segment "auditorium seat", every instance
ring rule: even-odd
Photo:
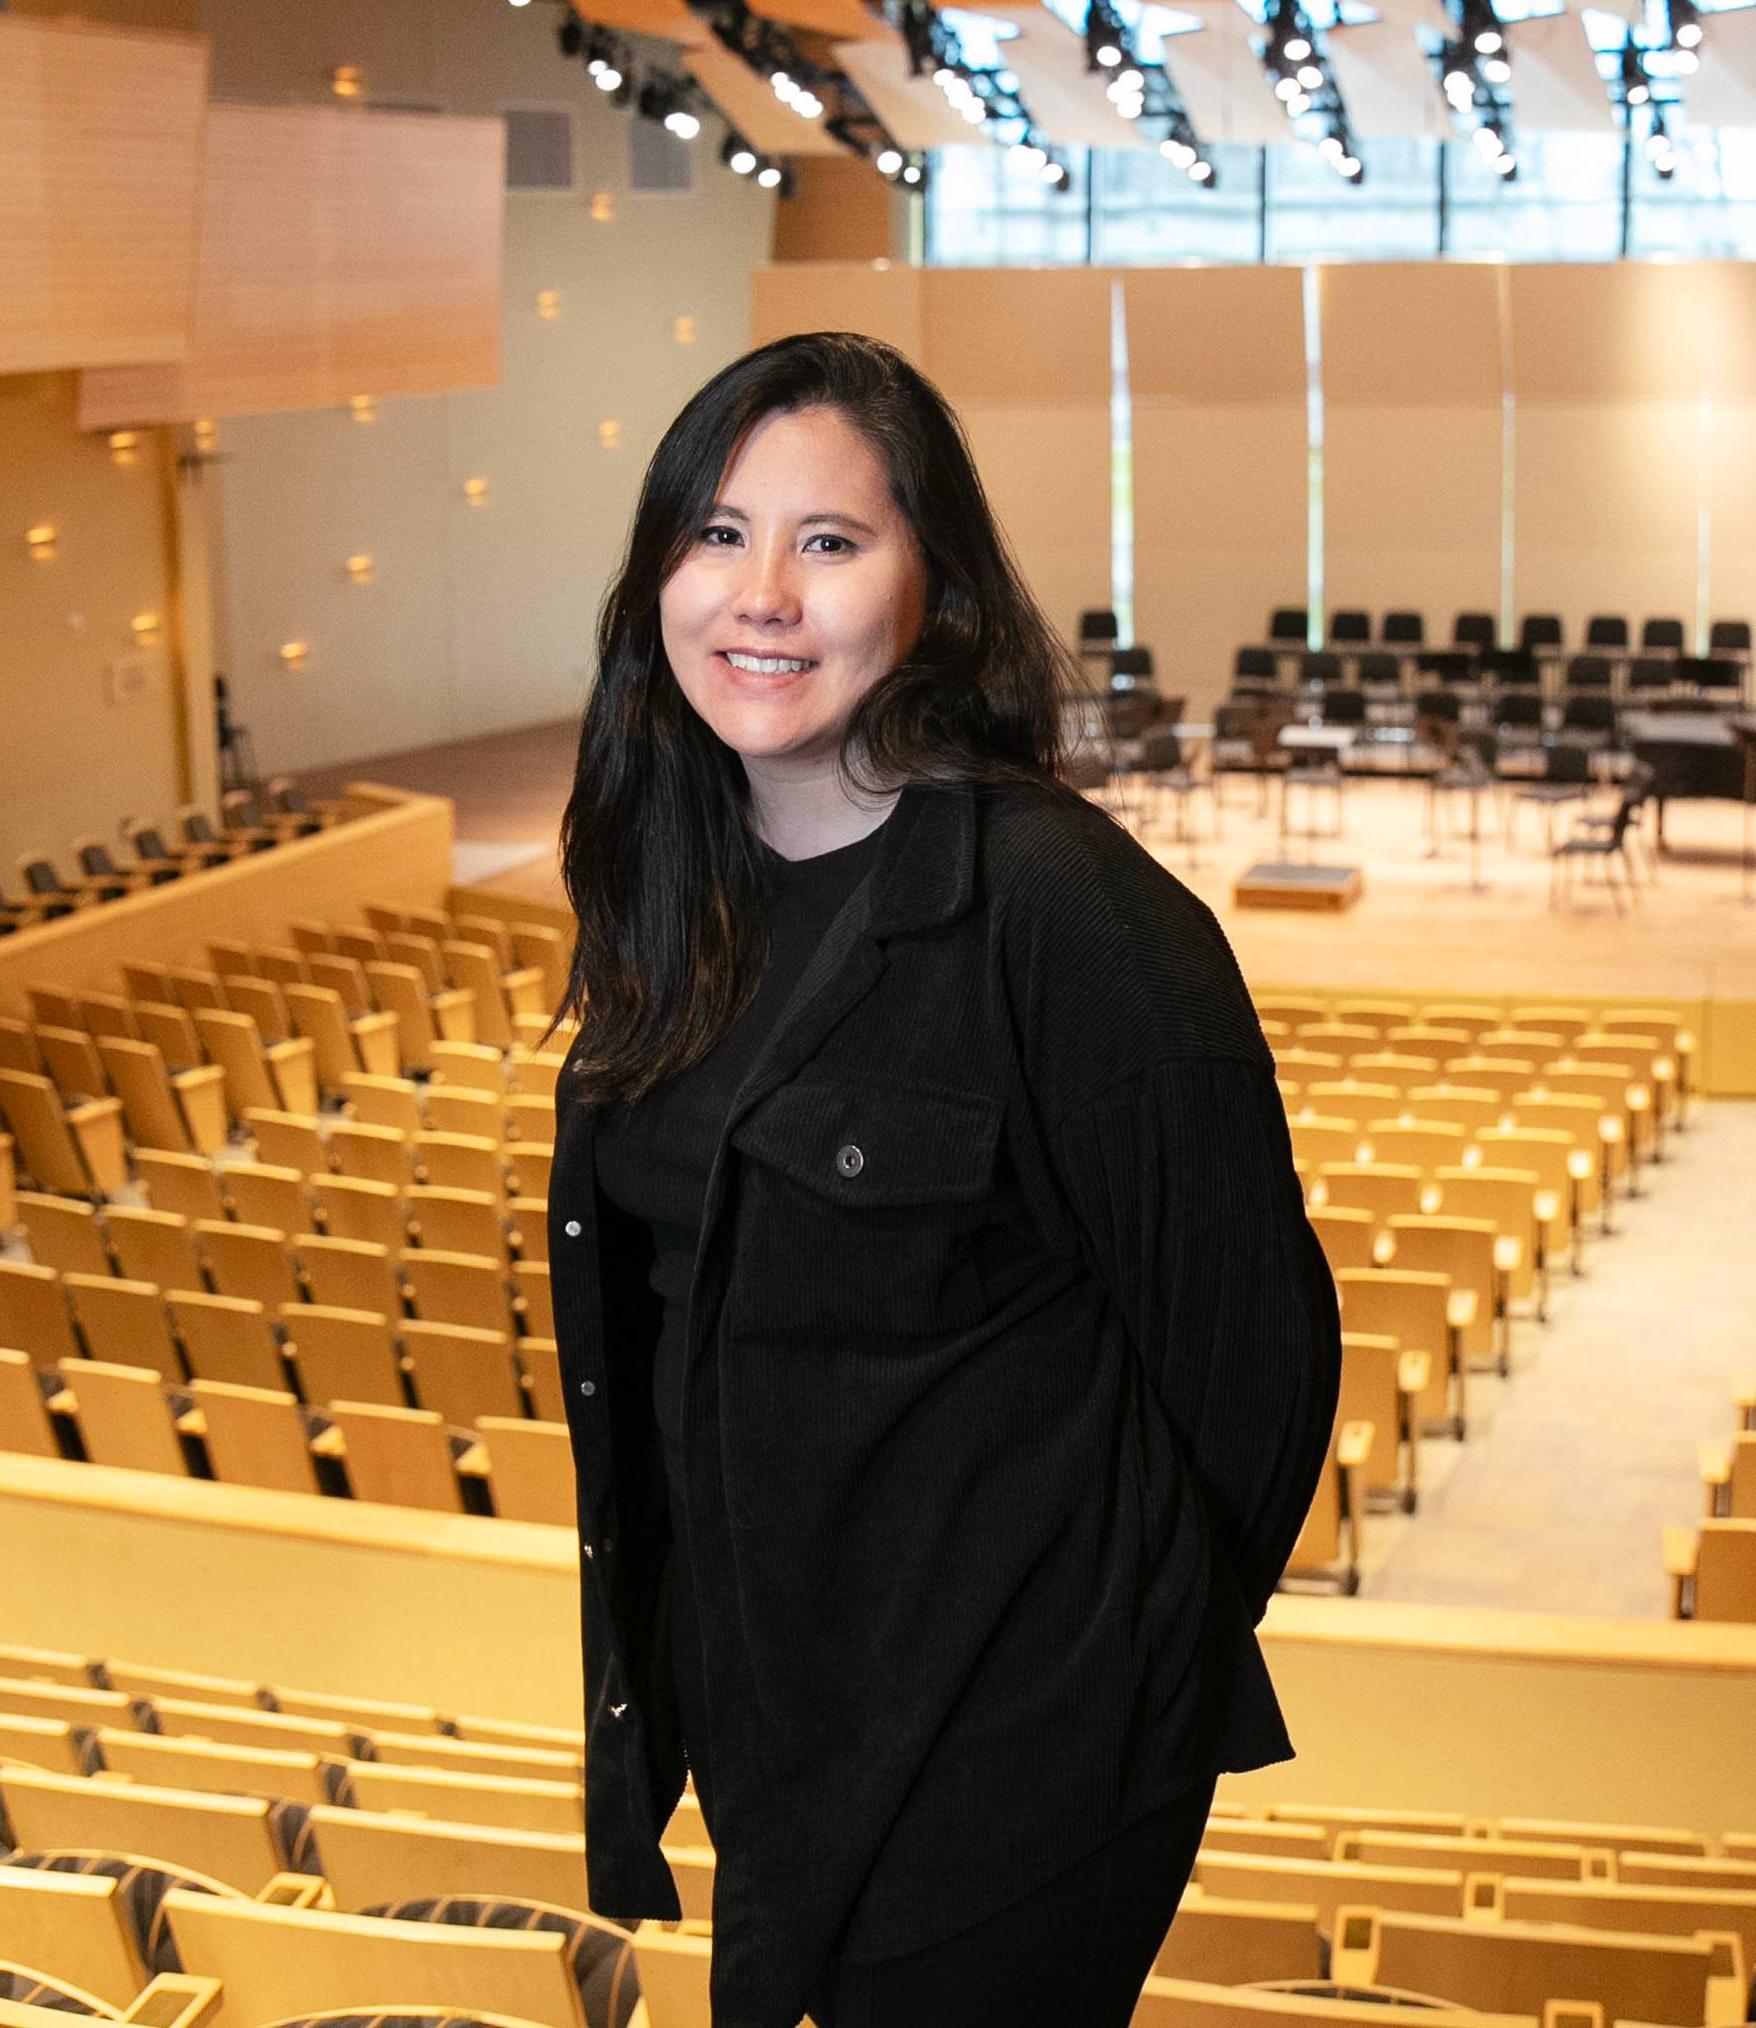
[[[1319,1241],[1332,1272],[1344,1268],[1367,1269],[1376,1264],[1375,1243],[1377,1223],[1370,1211],[1347,1206],[1325,1204],[1308,1206],[1307,1217]]]
[[[1556,1879],[1570,1881],[1610,1877],[1611,1863],[1608,1853],[1577,1840],[1506,1839],[1498,1836],[1419,1833],[1384,1827],[1364,1826],[1338,1833],[1334,1849],[1335,1858],[1392,1866],[1458,1868],[1476,1874]]]
[[[482,1416],[521,1417],[522,1397],[512,1355],[512,1339],[506,1328],[492,1329],[434,1321],[406,1320],[400,1327],[406,1363],[420,1407],[437,1413],[450,1425],[467,1430]]]
[[[348,1914],[415,1896],[492,1895],[584,1911],[587,1895],[582,1831],[542,1832],[318,1804],[307,1821],[338,1909]]]
[[[1321,1977],[1323,1951],[1315,1906],[1308,1903],[1228,1900],[1193,1884],[1185,1893],[1174,1922],[1154,1961],[1154,1973],[1167,1978],[1189,1978],[1217,1984],[1239,1984]]]
[[[1474,1305],[1467,1291],[1454,1291],[1448,1276],[1423,1271],[1375,1269],[1366,1272],[1345,1270],[1335,1275],[1345,1330],[1396,1339],[1404,1351],[1423,1351],[1429,1358],[1428,1382],[1419,1402],[1419,1414],[1426,1423],[1448,1423],[1452,1434],[1461,1439],[1466,1431],[1466,1368],[1461,1349],[1462,1331]]]
[[[454,1190],[428,1185],[412,1185],[402,1196],[408,1219],[407,1238],[417,1247],[497,1258],[503,1270],[509,1266],[509,1244],[503,1216],[503,1198],[500,1193]]]
[[[389,2014],[411,2005],[480,2011],[550,2028],[591,2028],[570,1964],[570,1937],[557,1931],[477,1928],[356,1916],[258,1902],[227,1900],[173,1890],[162,1904],[186,1970],[221,1981],[229,2022],[269,2025],[340,2007]],[[596,1918],[578,1917],[575,1922],[615,1938],[625,1934]]]
[[[74,1331],[71,1313],[60,1277],[52,1268],[0,1258],[0,1344],[25,1351],[39,1371],[53,1372],[62,1360],[78,1361],[85,1351]]]
[[[118,1272],[130,1280],[153,1283],[168,1289],[201,1290],[206,1286],[187,1219],[174,1212],[112,1204],[105,1210],[104,1223]]]
[[[230,1217],[236,1224],[293,1232],[305,1229],[311,1222],[311,1202],[303,1173],[296,1165],[256,1161],[238,1161],[226,1164],[220,1179]]]
[[[16,1195],[16,1208],[33,1264],[64,1274],[70,1272],[106,1278],[115,1271],[108,1248],[106,1231],[93,1206],[85,1200],[21,1190]]]
[[[312,1454],[310,1437],[297,1397],[283,1390],[197,1379],[188,1389],[202,1420],[200,1432],[215,1479],[226,1483],[314,1495],[321,1490]]]
[[[477,1417],[475,1426],[487,1449],[495,1513],[503,1518],[572,1527],[577,1523],[576,1489],[570,1440],[565,1424],[536,1421],[515,1415]]]
[[[193,1018],[209,1058],[223,1069],[229,1112],[234,1120],[247,1122],[252,1111],[281,1112],[313,1120],[319,1107],[313,1045],[306,1038],[266,1040],[249,1012],[205,1007],[195,1010]]]
[[[92,1463],[179,1477],[188,1476],[189,1463],[173,1423],[162,1374],[157,1370],[96,1360],[66,1360],[60,1368],[87,1457]]]
[[[1497,1227],[1489,1220],[1465,1217],[1448,1211],[1438,1214],[1394,1214],[1385,1222],[1395,1264],[1404,1269],[1439,1273],[1448,1277],[1454,1290],[1467,1291],[1475,1298],[1460,1333],[1463,1356],[1472,1366],[1493,1365],[1503,1377],[1511,1372],[1509,1265],[1499,1252]]]
[[[291,1252],[311,1302],[327,1308],[372,1313],[400,1319],[403,1309],[404,1285],[396,1266],[398,1255],[378,1244],[305,1232],[294,1236]],[[297,1290],[281,1299],[279,1307],[284,1319],[288,1305],[296,1305]]]
[[[45,1401],[27,1352],[0,1345],[0,1450],[51,1459],[61,1455]],[[0,1739],[0,1759],[5,1756],[5,1742]]]
[[[1695,1530],[1666,1528],[1663,1535],[1665,1568],[1673,1583],[1673,1616],[1749,1623],[1756,1622],[1756,1520],[1708,1518]]]
[[[1287,1574],[1296,1578],[1322,1576],[1350,1597],[1359,1589],[1363,1519],[1365,1505],[1363,1471],[1371,1453],[1375,1432],[1369,1421],[1342,1421],[1338,1413],[1325,1463],[1299,1535],[1288,1557]]]
[[[371,1733],[372,1757],[381,1763],[443,1768],[455,1771],[570,1783],[577,1787],[583,1780],[583,1757],[578,1751],[466,1741],[438,1731],[400,1731],[379,1725]]]
[[[77,1105],[64,1106],[48,1076],[0,1069],[0,1117],[14,1142],[17,1165],[41,1190],[77,1197],[106,1198],[119,1193],[128,1183],[120,1099],[98,1096]]]
[[[1452,2008],[1423,1999],[1403,2000],[1394,1995],[1358,1991],[1353,1998],[1322,1997],[1328,1989],[1300,1986],[1287,1990],[1238,1988],[1155,1976],[1147,1979],[1133,2017],[1134,2028],[1602,2028],[1598,2020],[1575,2019],[1564,2012],[1549,2019]]]
[[[1741,1955],[1735,1942],[1638,1936],[1537,1923],[1484,1921],[1355,1909],[1339,1912],[1330,1976],[1339,1983],[1380,1985],[1442,1998],[1456,2004],[1538,2014],[1555,1998],[1591,2002],[1603,2007],[1605,2020],[1693,2025],[1737,2018],[1745,1999],[1735,1969]]]
[[[1727,1441],[1713,1440],[1701,1445],[1700,1462],[1708,1515],[1714,1517],[1756,1520],[1756,1433],[1741,1432]]]
[[[393,1186],[355,1178],[326,1176],[310,1178],[311,1198],[321,1220],[323,1237],[363,1242],[384,1248],[387,1253],[400,1251],[407,1242],[406,1197]]]
[[[174,1380],[182,1378],[184,1364],[171,1331],[163,1294],[158,1285],[114,1276],[68,1273],[61,1280],[91,1359],[121,1366],[149,1368]]]
[[[295,1168],[308,1177],[329,1174],[333,1168],[323,1136],[319,1130],[314,1107],[309,1115],[283,1111],[270,1107],[252,1108],[243,1115],[243,1124],[261,1162],[273,1166]]]
[[[326,1140],[329,1161],[339,1173],[403,1188],[412,1180],[410,1138],[395,1130],[342,1119],[329,1123]]]
[[[402,1071],[398,1020],[394,1013],[368,1011],[350,1015],[339,992],[330,986],[289,982],[281,989],[295,1031],[313,1042],[319,1086],[324,1091],[339,1097],[347,1077],[357,1071],[393,1077]]]
[[[57,1776],[39,1768],[0,1765],[0,1793],[18,1850],[43,1852],[83,1850],[134,1854],[195,1871],[246,1894],[257,1893],[283,1871],[283,1856],[273,1829],[274,1806],[264,1799],[227,1795],[201,1795],[178,1788]]]
[[[1361,1494],[1392,1493],[1403,1512],[1414,1513],[1418,1504],[1418,1419],[1430,1377],[1431,1357],[1425,1350],[1403,1350],[1398,1339],[1390,1335],[1348,1330],[1342,1333],[1342,1367],[1337,1420],[1362,1423],[1372,1430],[1372,1440],[1358,1468]]]
[[[297,1376],[301,1394],[308,1403],[326,1405],[336,1400],[352,1400],[378,1406],[400,1408],[407,1405],[389,1319],[380,1313],[312,1302],[283,1305],[278,1316],[286,1334],[285,1353]]]
[[[1226,1899],[1264,1903],[1287,1902],[1315,1908],[1318,1928],[1326,1934],[1333,1930],[1336,1912],[1341,1906],[1352,1905],[1462,1918],[1465,1913],[1465,1871],[1386,1866],[1229,1852],[1204,1846],[1197,1856],[1193,1878],[1204,1891]]]
[[[234,1741],[216,1741],[194,1736],[170,1736],[116,1727],[101,1727],[94,1738],[104,1769],[150,1786],[224,1795],[248,1794],[310,1806],[327,1803],[331,1797],[323,1758],[316,1752]]]
[[[442,1416],[429,1411],[337,1399],[328,1404],[328,1413],[342,1433],[348,1477],[354,1498],[446,1512],[464,1512],[465,1506]]]
[[[260,1303],[269,1311],[277,1311],[282,1304],[299,1300],[301,1293],[295,1276],[285,1232],[277,1228],[234,1222],[200,1221],[193,1230],[215,1292]]]
[[[173,1287],[167,1294],[168,1309],[193,1379],[256,1389],[280,1390],[285,1387],[286,1373],[279,1346],[268,1321],[271,1314],[261,1302]]]

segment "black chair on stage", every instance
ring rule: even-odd
[[[1448,765],[1456,758],[1460,745],[1462,708],[1461,699],[1455,689],[1429,688],[1416,696],[1414,703],[1416,741],[1437,756],[1422,769],[1417,764],[1415,770],[1431,774]]]
[[[1742,700],[1744,665],[1732,656],[1678,657],[1675,666],[1678,684],[1701,702],[1711,707],[1737,706]]]
[[[1272,691],[1278,682],[1278,658],[1273,650],[1261,647],[1240,647],[1235,651],[1233,685],[1233,693],[1247,693],[1260,690]]]
[[[1362,645],[1371,641],[1371,620],[1369,612],[1359,609],[1337,609],[1331,614],[1328,639],[1332,646]]]
[[[1419,647],[1425,645],[1424,616],[1418,611],[1400,609],[1386,612],[1380,639],[1386,647]]]
[[[1543,809],[1545,817],[1545,846],[1552,852],[1555,844],[1554,827],[1556,810],[1585,803],[1592,790],[1591,757],[1588,747],[1560,737],[1546,739],[1542,748],[1543,768],[1540,778],[1517,787],[1507,807],[1506,842],[1509,851],[1516,846],[1516,815],[1519,807],[1527,804]]]
[[[1303,607],[1284,607],[1274,609],[1271,614],[1268,635],[1269,642],[1281,647],[1304,646],[1308,640],[1309,622],[1308,608]]]
[[[1481,651],[1477,658],[1478,673],[1499,692],[1515,688],[1539,689],[1541,678],[1536,658],[1524,649],[1492,647]]]
[[[1344,668],[1342,656],[1330,650],[1307,650],[1300,657],[1298,682],[1302,687],[1324,689],[1341,686],[1344,681]]]
[[[1613,700],[1605,691],[1587,690],[1570,693],[1563,701],[1560,729],[1563,738],[1573,744],[1593,750],[1606,748],[1614,744],[1617,730],[1617,711]]]
[[[1088,609],[1080,614],[1078,657],[1081,663],[1091,665],[1094,673],[1107,682],[1113,654],[1119,631],[1117,616],[1112,609]]]
[[[1628,850],[1653,782],[1652,769],[1639,762],[1624,786],[1613,814],[1606,818],[1583,815],[1576,820],[1572,835],[1551,849],[1550,907],[1556,906],[1563,891],[1571,893],[1571,868],[1577,864],[1600,863],[1618,915],[1635,897],[1635,883]]]
[[[1497,644],[1497,625],[1494,614],[1478,611],[1460,611],[1456,616],[1453,629],[1453,645],[1460,648],[1492,649]]]
[[[1520,627],[1519,644],[1529,652],[1560,651],[1564,644],[1563,626],[1559,615],[1551,613],[1529,613],[1524,616]]]
[[[1449,688],[1461,690],[1479,686],[1481,679],[1478,656],[1455,649],[1428,650],[1420,651],[1416,658],[1417,667],[1423,675]]]
[[[1367,721],[1367,700],[1363,691],[1355,687],[1343,685],[1330,685],[1324,689],[1320,706],[1322,723],[1327,726],[1340,727],[1362,727]]]
[[[1534,689],[1514,688],[1497,691],[1493,704],[1494,727],[1500,743],[1502,759],[1536,748],[1541,744],[1545,721],[1544,702]]]
[[[1748,660],[1752,652],[1752,632],[1750,622],[1743,620],[1714,620],[1710,628],[1708,650],[1710,655],[1736,657]]]
[[[1634,657],[1629,665],[1627,683],[1629,694],[1646,693],[1649,701],[1652,694],[1668,692],[1674,685],[1677,675],[1677,665],[1671,658],[1643,656]]]
[[[1686,645],[1684,625],[1680,619],[1670,617],[1648,618],[1642,625],[1640,647],[1643,654],[1656,653],[1683,653]]]
[[[1610,657],[1600,654],[1575,654],[1567,658],[1564,673],[1563,688],[1569,694],[1582,691],[1610,693],[1613,683],[1613,665]]]
[[[1598,650],[1624,652],[1628,649],[1630,640],[1628,620],[1623,616],[1595,615],[1589,619],[1586,634],[1586,648]]]
[[[1361,654],[1356,660],[1356,679],[1361,691],[1374,701],[1399,697],[1402,689],[1402,663],[1399,655],[1383,650],[1369,650]]]
[[[1290,720],[1291,702],[1286,696],[1235,695],[1218,706],[1210,755],[1212,775],[1251,774],[1258,782],[1258,814],[1267,814],[1270,777],[1285,770],[1287,755],[1278,745],[1279,730]]]

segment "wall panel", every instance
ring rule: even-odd
[[[922,363],[922,270],[884,262],[853,263],[791,263],[760,268],[753,275],[750,343],[761,345],[784,336],[825,329],[852,330],[893,344],[918,364]]]
[[[1426,614],[1429,639],[1449,639],[1454,613],[1464,607],[1497,611],[1500,595],[1503,439],[1501,317],[1503,268],[1407,263],[1319,269],[1324,430],[1323,472],[1325,600],[1327,607],[1413,608]]]
[[[1271,605],[1303,602],[1307,578],[1308,464],[1302,281],[1297,269],[1135,270],[1124,282],[1132,401],[1136,638],[1154,651],[1162,689],[1186,696],[1191,712],[1207,712],[1227,691],[1235,647],[1263,638]]]
[[[0,292],[0,375],[187,356],[191,339],[208,58],[207,38],[70,22],[30,21],[0,13],[0,249],[4,249],[6,285]]]
[[[183,365],[110,369],[82,376],[81,421],[85,427],[286,411],[345,403],[352,394],[405,395],[491,384],[498,378],[504,127],[498,120],[438,118],[331,108],[216,105],[209,114],[202,166],[202,236],[193,349]]]

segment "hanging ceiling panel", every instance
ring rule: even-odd
[[[1573,12],[1515,23],[1507,28],[1508,52],[1513,69],[1511,88],[1514,120],[1519,130],[1613,131],[1617,125],[1581,17]]]
[[[687,52],[685,66],[727,120],[760,153],[777,156],[840,156],[850,152],[826,130],[822,122],[804,119],[776,97],[769,84],[717,43]]]
[[[1204,17],[1202,30],[1165,38],[1165,64],[1204,143],[1284,144],[1295,137],[1249,39],[1258,28],[1231,0],[1189,8]]]
[[[692,13],[682,0],[570,0],[575,13],[589,23],[629,33],[638,33],[670,41],[684,47],[703,47],[713,40],[711,32],[702,18]]]
[[[848,40],[895,39],[896,31],[857,0],[746,0],[752,13],[780,24]]]
[[[1682,81],[1687,116],[1692,125],[1756,127],[1756,8],[1710,14],[1704,18],[1701,70]]]
[[[1359,139],[1442,136],[1447,130],[1446,108],[1437,81],[1407,22],[1389,20],[1329,32],[1325,48],[1355,136]]]
[[[1003,44],[1002,61],[1018,76],[1021,94],[1040,133],[1058,145],[1112,148],[1156,146],[1155,142],[1119,116],[1105,94],[1107,75],[1087,71],[1083,40],[1041,5],[984,8],[982,12],[1010,21],[1020,32]]]
[[[900,42],[874,41],[836,44],[834,55],[898,145],[908,150],[967,145],[972,139],[971,127],[951,107],[929,74],[910,77],[907,54]]]

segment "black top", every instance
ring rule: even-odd
[[[648,1227],[654,1243],[649,1282],[664,1308],[653,1373],[654,1412],[670,1453],[680,1434],[682,1347],[689,1291],[710,1167],[730,1101],[834,915],[876,860],[883,824],[850,845],[799,860],[788,860],[761,843],[770,944],[769,960],[755,996],[713,1050],[636,1106],[607,1110],[598,1124],[598,1180],[606,1198]]]
[[[1341,1365],[1334,1285],[1305,1213],[1270,1055],[1230,950],[1210,912],[1102,811],[1051,784],[909,785],[883,828],[875,865],[838,914],[719,1122],[683,1350],[681,1488],[712,1738],[714,2028],[793,2028],[828,1953],[869,1961],[925,1948],[1007,1905],[1199,1781],[1284,1758],[1291,1751],[1253,1630],[1297,1536],[1329,1448]],[[558,1341],[578,1484],[590,1906],[618,1920],[681,1913],[659,1836],[686,1778],[681,1743],[695,1734],[667,1636],[676,1498],[652,1411],[652,1362],[661,1331],[650,1231],[610,1200],[596,1174],[602,1112],[561,1078],[549,1234]]]

